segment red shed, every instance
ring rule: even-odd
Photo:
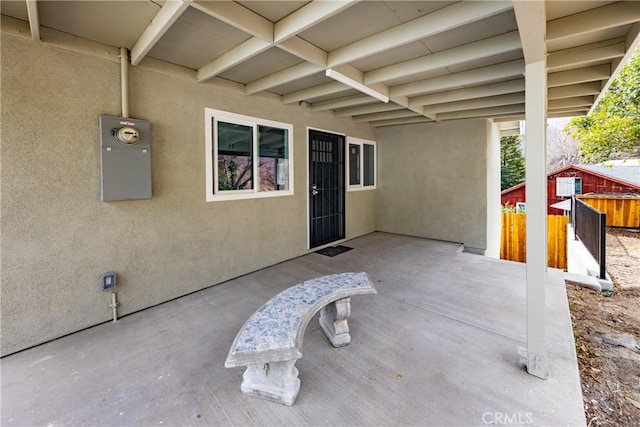
[[[589,193],[600,194],[640,194],[640,164],[606,165],[584,165],[570,165],[548,173],[547,178],[547,193],[548,197],[547,206],[549,215],[562,215],[564,211],[549,206],[569,198],[573,187],[575,194],[585,194]],[[525,203],[525,182],[505,190],[501,194],[501,205],[508,204],[516,207],[518,203]]]

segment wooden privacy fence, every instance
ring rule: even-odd
[[[633,228],[640,228],[640,196],[634,195],[627,196],[617,195],[603,195],[587,194],[585,195],[577,196],[578,198],[601,212],[606,213],[606,226]]]
[[[517,213],[502,213],[502,224],[500,258],[502,259],[522,262],[526,262],[526,215]],[[554,268],[567,269],[567,225],[569,221],[569,216],[548,215],[548,232],[547,236],[548,256],[548,266]]]

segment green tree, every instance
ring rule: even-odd
[[[614,80],[608,90],[592,113],[586,116],[573,118],[565,128],[565,131],[580,142],[579,149],[585,161],[590,162],[597,162],[620,157],[640,155],[640,48],[637,48],[629,61]]]
[[[519,136],[506,136],[501,138],[500,142],[501,150],[501,190],[503,190],[524,182],[525,178],[525,159],[522,153]]]

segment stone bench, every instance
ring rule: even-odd
[[[377,293],[366,272],[334,274],[313,279],[289,288],[275,296],[254,313],[247,321],[238,333],[232,345],[225,363],[226,368],[246,366],[241,387],[243,393],[291,406],[294,402],[301,386],[295,362],[302,357],[302,343],[306,327],[313,316],[321,309],[320,324],[324,332],[335,348],[349,344],[350,338],[347,319],[350,314],[350,295],[373,294]]]

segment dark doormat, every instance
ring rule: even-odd
[[[332,257],[334,257],[338,255],[353,249],[353,248],[341,245],[330,247],[329,247],[316,251],[316,253],[327,256]]]

